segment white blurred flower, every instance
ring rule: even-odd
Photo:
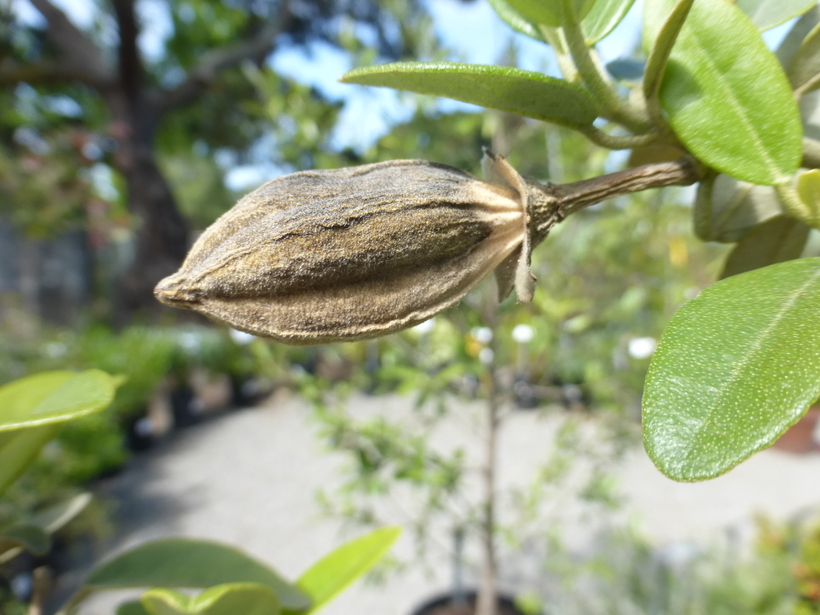
[[[421,335],[429,334],[434,329],[435,325],[435,318],[431,318],[413,327],[411,329]]]
[[[229,334],[231,338],[236,344],[244,345],[249,343],[256,337],[249,333],[235,329],[231,328],[229,330]]]
[[[651,356],[657,346],[657,340],[651,337],[632,338],[628,345],[628,352],[631,357],[637,359],[645,359]]]
[[[514,340],[519,343],[527,343],[531,342],[534,337],[534,332],[533,328],[529,325],[525,324],[520,324],[515,326],[512,332],[512,336]]]
[[[491,328],[487,327],[476,327],[471,330],[472,337],[476,339],[479,343],[485,344],[489,343],[493,338],[493,332]]]

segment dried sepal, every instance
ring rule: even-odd
[[[492,157],[489,165],[504,182],[484,182],[456,168],[424,161],[395,161],[338,170],[301,172],[273,180],[240,200],[237,205],[214,223],[195,243],[179,272],[159,283],[156,298],[169,305],[193,309],[245,331],[294,344],[311,344],[370,338],[413,326],[456,303],[498,266],[515,259],[515,287],[527,298],[531,298],[529,213],[524,182],[502,157]]]

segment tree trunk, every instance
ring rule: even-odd
[[[129,209],[136,217],[134,260],[120,279],[119,295],[116,308],[116,321],[124,322],[137,312],[159,312],[159,305],[153,297],[153,288],[162,278],[176,271],[187,253],[188,234],[186,222],[179,211],[170,187],[158,167],[154,153],[155,137],[160,121],[160,113],[155,100],[146,89],[142,62],[137,43],[139,31],[134,0],[114,0],[112,4],[116,18],[120,39],[118,50],[118,86],[108,93],[107,97],[114,121],[112,128],[113,136],[119,140],[120,149],[115,157],[115,163],[126,179]]]
[[[126,318],[137,312],[157,312],[161,306],[154,298],[153,289],[160,280],[176,271],[185,257],[188,246],[188,230],[186,222],[180,212],[168,183],[160,171],[151,148],[137,143],[132,150],[128,167],[124,172],[130,210],[138,219],[136,223],[134,260],[122,277],[118,309],[118,317]]]

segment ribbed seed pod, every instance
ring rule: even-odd
[[[482,181],[454,167],[417,160],[394,161],[338,170],[300,172],[276,179],[244,197],[198,238],[179,272],[161,281],[154,292],[159,300],[168,305],[196,310],[249,333],[301,345],[370,338],[414,326],[457,302],[499,265],[499,289],[508,294],[514,280],[530,286],[527,198],[517,174],[502,158],[489,158],[493,183]],[[527,300],[532,295],[530,287],[522,292]]]

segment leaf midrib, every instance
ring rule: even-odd
[[[790,296],[783,304],[763,331],[749,346],[749,350],[730,372],[728,378],[722,382],[718,394],[709,405],[707,420],[702,421],[694,430],[695,440],[700,440],[700,433],[711,426],[712,419],[718,408],[723,407],[725,398],[736,398],[736,392],[733,386],[746,371],[745,367],[752,362],[752,358],[761,350],[764,342],[773,328],[785,318],[790,310],[799,300],[803,295],[804,291],[813,285],[820,276],[820,269],[814,273],[799,287],[790,291]],[[694,453],[694,449],[689,449]]]

